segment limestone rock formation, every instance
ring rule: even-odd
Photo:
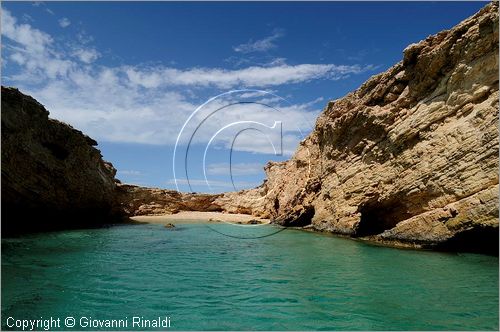
[[[67,124],[49,118],[49,112],[34,99],[21,93],[17,89],[1,87],[1,152],[2,156],[1,177],[2,217],[2,234],[6,235],[14,233],[98,225],[104,223],[109,223],[121,216],[120,211],[116,209],[115,198],[115,177],[116,171],[111,164],[103,161],[99,150],[94,147],[98,143]]]
[[[229,211],[247,211],[258,216],[271,216],[278,224],[298,226],[310,225],[314,229],[414,247],[439,247],[465,250],[498,252],[498,97],[498,3],[492,2],[476,14],[448,31],[443,31],[405,49],[403,60],[385,72],[372,77],[357,90],[340,99],[329,102],[317,121],[314,130],[300,145],[290,161],[266,165],[267,180],[261,187],[243,192],[227,194],[215,201]]]
[[[10,232],[95,225],[126,215],[172,214],[181,211],[218,211],[253,214],[286,226],[299,226],[396,245],[498,253],[498,169],[499,163],[498,120],[498,3],[493,2],[449,31],[443,31],[405,49],[402,61],[386,71],[369,79],[358,90],[328,104],[317,120],[314,130],[299,146],[294,156],[288,162],[270,163],[265,168],[267,178],[259,188],[224,195],[184,194],[169,190],[145,188],[117,183],[113,166],[103,161],[94,141],[66,124],[50,119],[44,107],[15,89],[2,87],[2,232]]]
[[[120,205],[120,209],[125,212],[127,216],[156,215],[173,214],[182,211],[206,211],[211,212],[222,211],[222,208],[213,202],[222,195],[183,193],[172,190],[153,188],[149,188],[131,185],[119,184],[117,187],[117,201]]]

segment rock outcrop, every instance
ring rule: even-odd
[[[498,3],[493,2],[449,31],[443,31],[405,49],[402,61],[383,73],[372,77],[357,90],[340,99],[329,102],[317,121],[314,130],[300,145],[290,161],[266,165],[267,180],[258,188],[237,193],[228,193],[215,201],[227,211],[248,211],[257,216],[271,216],[276,223],[293,226],[307,226],[315,229],[404,246],[445,248],[498,253],[498,143],[498,77]]]
[[[97,142],[67,124],[49,118],[49,112],[33,98],[25,95],[16,89],[2,87],[2,218],[2,234],[7,235],[27,232],[97,226],[123,220],[130,216],[172,214],[181,211],[222,211],[221,207],[213,202],[222,195],[188,193],[122,184],[115,179],[116,171],[111,164],[103,160],[100,151],[95,148]]]
[[[125,212],[127,216],[154,215],[174,214],[180,211],[196,211],[215,212],[222,211],[221,206],[213,202],[222,195],[186,193],[181,193],[174,190],[170,190],[154,188],[149,188],[131,185],[119,184],[117,187],[117,201],[120,205],[120,209]]]
[[[17,89],[1,87],[1,146],[2,164],[1,168],[2,234],[6,235],[14,233],[67,228],[94,226],[118,220],[122,214],[116,205],[115,196],[116,185],[115,178],[116,171],[111,164],[103,161],[99,150],[94,147],[98,143],[67,124],[49,118],[49,112],[34,99],[21,93]]]
[[[33,99],[12,88],[2,88],[2,233],[98,225],[123,216],[169,214],[181,211],[218,211],[253,214],[286,226],[305,227],[399,246],[474,251],[498,254],[498,222],[499,196],[498,177],[499,155],[498,126],[499,97],[498,86],[498,3],[493,2],[449,31],[443,31],[405,49],[403,60],[385,72],[371,78],[357,90],[340,99],[329,102],[317,121],[314,130],[299,146],[294,156],[288,162],[270,163],[265,168],[267,178],[259,188],[221,195],[185,194],[175,191],[124,185],[115,180],[115,168],[103,160],[94,140],[65,124],[48,118],[48,111]]]

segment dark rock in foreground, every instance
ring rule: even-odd
[[[115,205],[116,171],[111,164],[103,161],[99,150],[94,147],[98,144],[92,139],[68,125],[50,118],[47,110],[34,99],[21,93],[17,89],[2,87],[1,104],[1,143],[2,165],[1,169],[2,235],[35,231],[95,226],[121,219],[121,213]]]
[[[67,124],[49,118],[49,113],[40,103],[16,89],[2,87],[2,235],[40,231],[98,226],[123,220],[128,216],[173,214],[182,211],[222,211],[221,207],[213,202],[221,195],[182,193],[176,191],[122,184],[115,178],[116,171],[111,164],[103,160],[100,151],[94,147],[97,142]]]

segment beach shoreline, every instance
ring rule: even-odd
[[[129,218],[134,222],[156,224],[161,224],[165,225],[170,224],[197,223],[219,223],[223,222],[237,224],[269,224],[271,220],[261,218],[246,214],[234,214],[218,212],[183,211],[175,214],[155,215],[134,216]]]

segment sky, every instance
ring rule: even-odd
[[[263,168],[268,161],[281,161],[289,159],[298,145],[314,127],[315,120],[328,101],[339,98],[356,89],[371,76],[384,71],[402,59],[402,51],[408,46],[442,30],[450,28],[479,10],[487,2],[134,2],[14,2],[2,1],[2,85],[13,86],[34,97],[50,111],[51,117],[68,123],[96,140],[105,160],[111,161],[118,171],[117,178],[125,183],[195,192],[221,192],[251,188],[260,184],[265,176]]]

